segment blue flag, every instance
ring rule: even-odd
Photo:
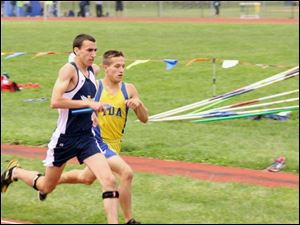
[[[174,68],[178,61],[173,59],[165,59],[163,60],[166,64],[166,70],[170,70]]]

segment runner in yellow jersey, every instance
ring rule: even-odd
[[[121,84],[121,88],[114,93],[111,94],[109,89],[104,84],[105,80],[99,80],[99,91],[98,89],[97,98],[99,95],[99,101],[102,102],[109,103],[110,108],[104,112],[98,115],[98,119],[99,129],[96,129],[96,132],[101,131],[100,135],[105,143],[115,152],[120,153],[121,149],[121,139],[122,139],[127,118],[128,108],[125,102],[128,100],[128,93],[126,89],[126,85],[123,81]]]
[[[110,109],[98,114],[98,117],[93,121],[97,125],[94,129],[96,138],[107,159],[108,163],[112,170],[120,176],[119,195],[120,204],[123,212],[125,223],[130,224],[140,224],[133,217],[131,199],[131,185],[133,177],[133,172],[130,167],[118,154],[121,150],[121,140],[123,136],[126,123],[128,110],[132,109],[135,113],[137,117],[141,122],[146,123],[148,119],[148,111],[139,97],[138,91],[133,84],[123,82],[125,66],[124,54],[120,51],[111,50],[104,53],[103,58],[103,66],[105,74],[103,80],[99,80],[97,93],[95,99],[96,100],[110,105]],[[87,167],[82,170],[73,170],[62,174],[62,176],[59,183],[76,183],[91,184],[96,179],[92,172]]]

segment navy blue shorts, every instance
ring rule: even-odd
[[[84,160],[93,155],[100,153],[104,154],[105,152],[98,143],[92,132],[87,133],[76,136],[69,136],[62,134],[57,138],[53,135],[51,141],[48,146],[49,147],[46,158],[44,161],[44,166],[55,166],[59,167],[65,163],[73,157],[77,157],[80,164],[82,164]]]

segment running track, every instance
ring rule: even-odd
[[[201,163],[195,163],[154,159],[142,157],[122,156],[123,159],[132,167],[135,172],[150,173],[171,176],[181,176],[190,177],[196,179],[214,182],[233,182],[258,185],[268,187],[278,187],[299,188],[299,176],[295,174],[280,172],[274,173],[263,170],[254,170],[242,168],[236,168],[212,165]],[[44,159],[46,155],[47,148],[39,147],[34,147],[15,145],[1,144],[1,154],[12,155],[19,157],[24,157]],[[69,163],[77,163],[77,159],[72,159]]]
[[[181,176],[190,177],[196,179],[214,182],[235,182],[247,184],[258,185],[268,187],[278,187],[299,188],[299,176],[294,174],[280,172],[278,173],[272,173],[265,170],[253,170],[241,168],[237,168],[218,166],[200,163],[193,163],[178,161],[170,161],[140,157],[122,156],[123,159],[132,167],[135,172],[148,173],[152,173],[170,176]],[[45,159],[47,148],[23,146],[17,145],[1,144],[1,155],[14,155],[18,157],[23,157]],[[10,220],[1,217],[1,224],[25,224],[30,222],[25,222]],[[69,163],[77,163],[77,160],[73,159]]]

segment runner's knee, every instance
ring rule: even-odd
[[[86,185],[91,185],[93,183],[96,178],[93,174],[89,172],[84,172],[86,171],[82,172],[82,170],[79,174],[79,179],[80,183],[82,183]]]
[[[116,189],[116,180],[114,176],[112,175],[110,176],[108,176],[104,177],[102,181],[104,191],[105,190],[111,190]]]
[[[52,192],[55,188],[57,184],[49,181],[45,180],[41,183],[39,184],[41,185],[37,185],[38,180],[42,177],[44,176],[41,174],[37,174],[33,179],[33,188],[44,193],[48,193]]]
[[[90,185],[94,182],[95,178],[90,176],[85,176],[87,177],[83,176],[82,176],[80,180],[82,181],[80,182],[86,185]]]
[[[50,193],[55,189],[56,185],[50,184],[44,187],[39,191],[42,191],[44,193]]]
[[[122,180],[130,181],[134,180],[133,179],[134,174],[131,168],[129,167],[124,170],[123,171],[121,177]]]

